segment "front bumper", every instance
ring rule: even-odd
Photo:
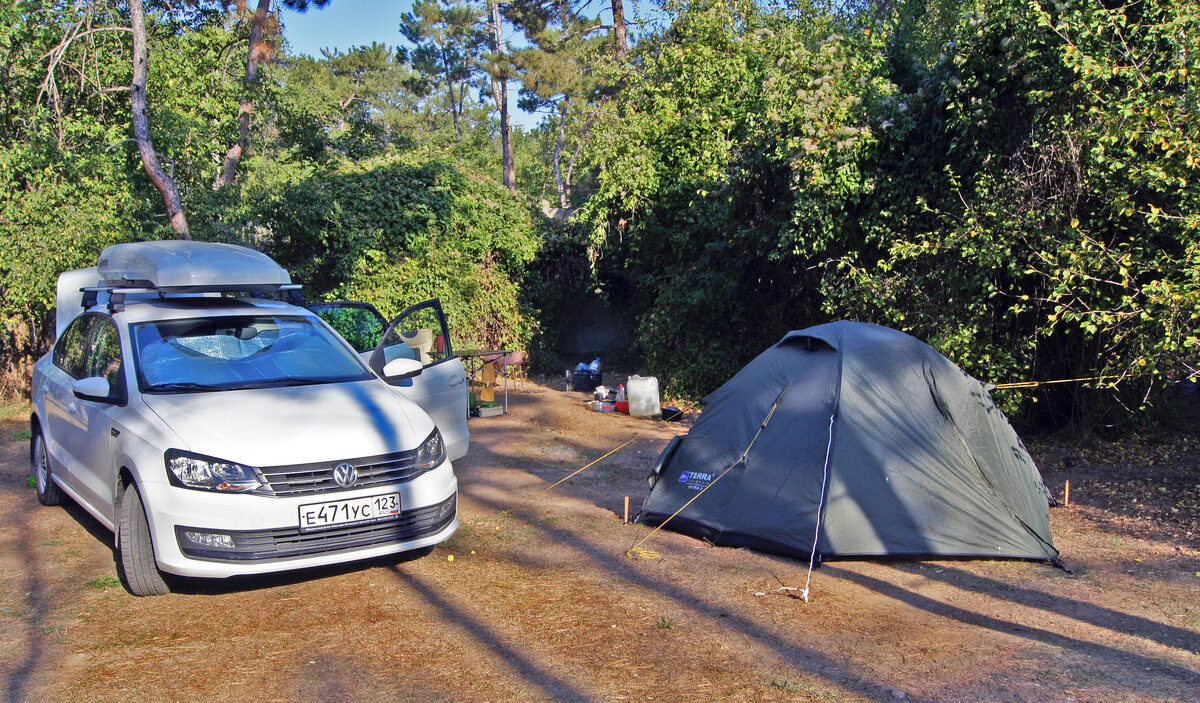
[[[374,558],[434,545],[448,539],[457,529],[457,481],[448,460],[439,467],[405,483],[335,493],[284,498],[246,494],[217,494],[175,487],[161,482],[141,485],[159,568],[165,572],[189,577],[222,578],[325,566],[357,560]],[[299,506],[325,500],[346,500],[393,492],[400,493],[401,514],[394,519],[303,532],[299,531]],[[219,542],[193,539],[197,533],[229,536]]]

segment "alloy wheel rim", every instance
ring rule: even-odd
[[[35,448],[36,475],[37,489],[40,493],[44,493],[48,485],[49,478],[48,473],[48,467],[43,447],[40,439]]]

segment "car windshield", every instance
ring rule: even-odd
[[[323,326],[308,318],[257,314],[139,323],[132,328],[139,386],[143,393],[172,393],[271,387],[366,380],[373,376],[357,356]]]

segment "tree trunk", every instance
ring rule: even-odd
[[[443,65],[446,66],[445,80],[449,96],[451,112],[456,135],[456,147],[461,150],[462,142],[462,130],[460,122],[460,116],[462,112],[462,103],[465,98],[460,98],[455,86],[453,79],[453,75],[447,53],[447,49],[443,45],[442,52]]]
[[[188,227],[176,185],[170,175],[162,167],[152,144],[146,104],[146,87],[148,75],[148,52],[144,8],[141,0],[129,0],[133,39],[133,76],[131,90],[132,124],[134,135],[147,175],[163,196],[171,226],[182,239],[191,239]]]
[[[498,62],[502,44],[502,27],[498,0],[489,0],[493,37],[493,51],[496,58],[492,64],[492,91],[500,116],[503,169],[503,184],[511,191],[516,191],[515,170],[511,138],[511,128],[507,97],[507,80],[502,76]]]
[[[613,15],[615,44],[615,55],[618,60],[624,61],[628,50],[627,28],[623,8],[623,0],[611,0],[611,7]]]
[[[241,100],[238,118],[240,131],[238,142],[229,149],[223,161],[222,172],[217,183],[217,188],[224,188],[233,184],[240,160],[248,148],[250,131],[250,117],[253,110],[253,102],[249,94],[257,79],[257,72],[264,53],[263,37],[266,20],[268,16],[270,0],[260,0],[251,22],[247,66],[244,80],[245,92]]]
[[[573,182],[572,177],[574,167],[590,134],[590,130],[594,119],[604,105],[603,99],[600,103],[586,119],[578,142],[571,158],[569,162],[565,182],[565,187],[566,197],[569,201]]]
[[[553,170],[561,208],[566,209],[571,205],[565,189],[561,166],[561,158],[564,142],[566,125],[569,107],[569,102],[563,101],[560,111],[560,120],[557,138],[553,156]]]

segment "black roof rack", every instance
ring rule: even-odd
[[[138,281],[125,286],[98,286],[81,288],[82,296],[81,305],[85,311],[98,304],[102,293],[107,295],[107,306],[110,313],[122,312],[126,305],[126,296],[132,294],[157,294],[158,299],[165,299],[172,296],[188,296],[206,293],[246,293],[252,298],[265,298],[267,293],[278,293],[283,295],[286,302],[296,305],[304,305],[304,298],[300,284],[241,285],[210,285],[159,287],[151,285],[137,285],[149,283],[144,281]]]

